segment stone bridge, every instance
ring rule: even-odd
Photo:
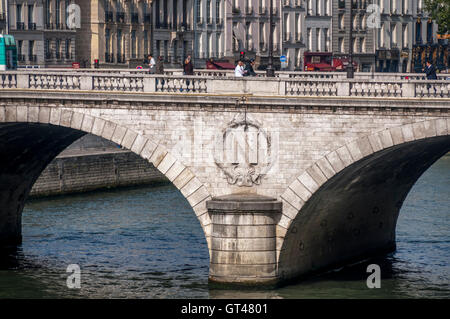
[[[395,249],[395,230],[398,213],[409,190],[426,169],[450,150],[450,82],[397,79],[386,81],[378,79],[307,78],[239,79],[228,77],[122,74],[32,71],[0,73],[0,244],[5,245],[21,243],[21,212],[33,184],[47,164],[66,147],[86,133],[97,135],[121,145],[152,163],[177,187],[190,204],[204,231],[210,254],[210,280],[215,282],[249,284],[276,284]]]

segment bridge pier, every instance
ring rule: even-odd
[[[281,215],[282,203],[273,198],[251,194],[234,194],[214,198],[205,203],[212,220],[212,231],[210,273],[209,278],[210,282],[227,285],[244,285],[248,286],[259,285],[273,286],[278,282],[276,254],[276,225]]]

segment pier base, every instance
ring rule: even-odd
[[[282,203],[273,198],[251,194],[236,194],[223,196],[214,198],[206,203],[212,222],[211,260],[209,280],[213,283],[218,283],[226,285],[244,285],[248,286],[275,285],[278,281],[276,255],[276,225],[282,209]]]

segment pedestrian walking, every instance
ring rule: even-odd
[[[239,60],[237,66],[236,64],[235,73],[235,77],[243,77],[245,73],[244,66],[244,62],[241,60]]]
[[[149,74],[155,74],[155,68],[156,64],[155,60],[152,55],[151,53],[148,57],[149,65]]]
[[[183,67],[184,71],[184,75],[194,75],[193,69],[194,70],[191,57],[192,56],[188,55],[184,62],[184,66]]]
[[[244,76],[257,76],[256,72],[254,70],[255,60],[253,59],[249,59],[251,60],[248,60],[245,66],[244,71]]]
[[[186,75],[190,76],[194,75],[194,69],[191,57],[191,55],[188,55],[185,60],[184,63],[183,67],[184,75]],[[186,79],[187,92],[188,91],[189,91],[190,80]],[[183,89],[181,87],[180,91],[182,92]]]
[[[426,63],[426,68],[424,70],[426,74],[427,79],[430,80],[437,80],[436,69],[429,59]]]
[[[424,72],[426,73],[427,80],[437,80],[436,70],[430,60],[427,60],[425,70],[424,68]],[[433,85],[429,84],[427,86],[428,91],[430,91],[430,89],[432,86]],[[435,95],[437,91],[436,88],[436,87],[433,86],[434,90]]]

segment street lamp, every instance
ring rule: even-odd
[[[269,48],[269,55],[268,64],[266,70],[266,76],[269,77],[275,77],[275,72],[273,66],[273,0],[268,0],[270,1],[269,8],[270,11],[269,16],[269,44],[268,42]]]
[[[350,3],[349,16],[350,23],[349,28],[349,53],[347,69],[347,78],[354,78],[353,57],[353,37],[352,33],[353,29],[353,0],[349,0]]]

